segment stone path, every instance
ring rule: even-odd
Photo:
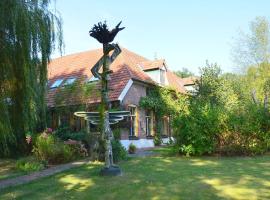
[[[80,166],[82,165],[90,162],[90,161],[89,157],[88,159],[77,161],[70,163],[59,165],[37,172],[32,173],[28,175],[25,175],[13,178],[0,181],[0,190],[8,187],[18,185],[27,183],[40,178],[50,176],[57,173],[65,171],[65,170]]]
[[[40,178],[50,176],[64,171],[72,168],[77,167],[90,162],[90,158],[83,160],[65,164],[59,165],[37,172],[32,173],[30,174],[17,177],[0,181],[0,190],[9,187],[24,184]],[[156,155],[160,155],[158,154],[160,153],[152,151],[155,147],[151,148],[145,148],[137,149],[136,153],[134,154],[129,154],[130,157],[144,157]]]

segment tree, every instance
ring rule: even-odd
[[[174,132],[176,139],[176,150],[186,155],[197,154],[208,154],[214,152],[227,155],[248,155],[261,154],[269,150],[270,144],[270,139],[269,130],[270,125],[269,120],[269,113],[265,109],[265,105],[260,101],[254,103],[249,92],[249,84],[246,80],[249,75],[243,74],[222,74],[220,69],[217,64],[211,64],[207,63],[205,67],[201,69],[201,75],[196,84],[197,92],[189,98],[188,108],[188,112],[180,112],[174,121]],[[270,81],[266,79],[263,90],[267,98],[269,93]],[[267,71],[267,66],[263,65],[256,69]],[[268,103],[268,98],[264,102]]]
[[[235,41],[233,48],[233,57],[235,62],[238,66],[243,68],[245,72],[242,77],[241,83],[245,88],[243,95],[251,97],[252,95],[253,102],[257,104],[264,101],[265,106],[267,107],[268,96],[268,92],[264,89],[267,88],[268,82],[270,78],[270,25],[268,21],[265,17],[258,17],[250,23],[250,34],[240,33],[239,37]]]
[[[60,17],[50,10],[50,0],[2,0],[0,3],[0,107],[1,111],[0,120],[0,156],[6,156],[25,151],[25,134],[28,132],[34,132],[38,129],[46,128],[46,108],[45,97],[47,78],[47,64],[53,49],[57,43],[60,50],[63,48],[61,21]]]
[[[191,76],[195,75],[194,74],[186,68],[182,68],[181,70],[178,70],[174,72],[175,74],[181,78],[185,78]]]
[[[264,17],[256,17],[254,21],[251,22],[249,27],[250,33],[246,33],[240,32],[238,37],[235,39],[234,44],[232,47],[232,54],[234,62],[239,66],[246,68],[252,65],[258,65],[262,63],[269,63],[270,55],[270,28],[268,20]]]
[[[197,100],[204,103],[205,102],[210,103],[211,106],[217,106],[221,105],[225,108],[229,108],[234,105],[237,101],[236,102],[237,97],[234,93],[232,86],[229,82],[222,74],[222,72],[219,66],[215,63],[216,64],[211,64],[206,61],[206,66],[200,69],[201,76],[200,79],[196,82],[196,86],[195,86],[197,91],[196,96]]]

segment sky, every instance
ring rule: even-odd
[[[233,63],[231,54],[232,46],[239,34],[239,30],[247,33],[249,29],[249,24],[257,16],[264,16],[270,21],[270,0],[178,0],[88,0],[56,0],[55,7],[60,13],[63,20],[63,28],[65,47],[65,55],[76,53],[97,48],[101,48],[101,44],[89,36],[89,31],[96,23],[106,20],[109,27],[112,28],[121,20],[122,24],[126,28],[117,35],[114,41],[126,48],[151,60],[156,58],[161,59],[165,59],[168,67],[172,70],[180,70],[184,67],[197,74],[199,73],[199,68],[205,66],[206,59],[211,63],[218,63],[224,72],[234,72],[238,67]],[[52,57],[59,57],[59,53],[55,52]]]

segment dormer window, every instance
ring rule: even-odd
[[[161,69],[160,70],[160,83],[161,85],[165,85],[165,70]]]
[[[75,82],[76,78],[69,78],[65,80],[64,85],[64,86],[73,84]]]
[[[93,76],[89,79],[88,83],[89,82],[94,82],[99,80],[99,79]]]
[[[51,90],[52,88],[56,88],[60,86],[62,84],[63,80],[64,79],[58,79],[50,86]]]

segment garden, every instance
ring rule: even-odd
[[[130,158],[126,161],[121,161],[119,164],[124,172],[122,176],[110,177],[105,177],[99,176],[99,171],[103,167],[103,163],[95,162],[48,177],[23,185],[5,189],[0,192],[1,199],[68,199],[171,199],[270,199],[270,175],[269,171],[270,163],[270,156],[242,157],[230,157],[208,156],[193,157],[179,156],[172,155],[173,148],[157,148],[155,156]]]
[[[235,57],[239,64],[246,60],[244,69],[238,73],[224,73],[218,64],[208,62],[201,68],[192,92],[178,93],[174,88],[156,85],[149,87],[148,95],[141,98],[139,107],[154,111],[156,120],[153,152],[144,157],[136,155],[137,147],[131,143],[127,150],[121,145],[119,129],[114,128],[111,133],[109,116],[103,113],[109,113],[109,102],[107,98],[108,80],[105,76],[109,71],[104,71],[103,82],[106,81],[106,92],[101,97],[107,100],[102,102],[100,120],[104,126],[97,128],[101,134],[97,136],[89,133],[85,127],[76,132],[64,124],[54,130],[48,126],[50,120],[47,114],[46,96],[47,80],[47,66],[53,49],[57,46],[61,52],[63,45],[61,17],[50,10],[49,1],[2,1],[0,5],[0,27],[2,31],[0,41],[3,47],[0,56],[0,181],[15,180],[24,175],[31,175],[35,172],[40,172],[80,160],[92,160],[77,167],[70,168],[21,185],[0,189],[0,199],[270,199],[270,111],[269,107],[270,85],[270,45],[269,22],[264,18],[257,17],[250,25],[250,35],[245,35],[243,49]],[[173,137],[165,147],[160,147],[162,143],[161,117],[170,116]],[[123,169],[121,176],[100,176],[100,171],[106,161],[113,169],[113,161]],[[84,92],[75,94],[85,100],[87,94],[92,94],[92,86],[80,87]],[[106,24],[93,27],[98,32],[103,27],[107,33],[114,34],[107,30]],[[78,85],[71,85],[68,90],[76,89]],[[121,30],[119,22],[115,29]],[[186,71],[180,75],[193,73]],[[67,100],[59,98],[60,103]],[[111,46],[106,52],[108,57]],[[62,110],[62,104],[57,109]]]

